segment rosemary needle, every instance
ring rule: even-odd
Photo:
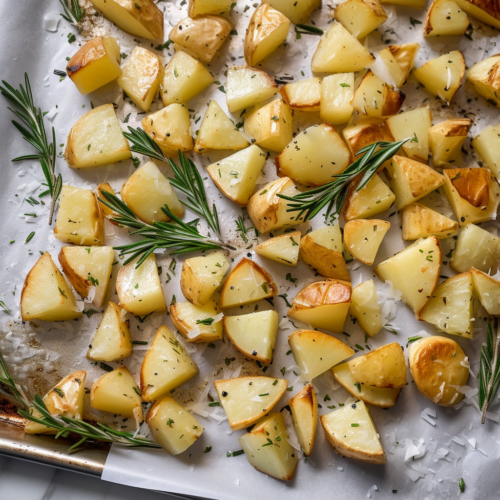
[[[84,15],[84,10],[80,6],[78,0],[59,0],[63,8],[63,13],[61,15],[64,19],[75,26],[81,21]]]
[[[479,392],[478,394],[479,404],[482,414],[482,423],[485,424],[486,413],[497,393],[500,385],[500,329],[494,334],[490,324],[488,324],[488,333],[487,344],[482,346],[480,355],[479,384]]]

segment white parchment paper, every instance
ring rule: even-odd
[[[212,347],[185,345],[200,367],[200,374],[173,392],[174,398],[194,411],[205,429],[202,438],[184,454],[175,458],[162,451],[131,450],[113,446],[104,470],[103,479],[123,484],[222,500],[236,499],[317,498],[453,498],[459,495],[458,480],[463,477],[467,488],[463,498],[498,498],[500,494],[499,460],[500,452],[499,405],[493,405],[486,424],[481,426],[477,400],[477,374],[480,345],[485,341],[485,314],[476,319],[477,331],[473,341],[455,337],[471,360],[471,374],[464,402],[452,409],[440,408],[419,394],[408,371],[408,385],[404,388],[394,409],[370,409],[387,452],[387,464],[382,466],[365,464],[336,456],[319,426],[314,453],[307,462],[301,459],[293,480],[286,484],[256,472],[243,455],[227,458],[227,452],[241,449],[237,439],[244,431],[232,432],[221,408],[208,407],[214,379],[263,372],[255,363],[244,360],[227,340]],[[50,251],[55,261],[61,246],[47,224],[47,206],[30,206],[26,199],[43,191],[43,178],[36,162],[11,163],[10,159],[30,150],[10,124],[11,117],[2,98],[0,118],[1,176],[1,298],[11,310],[10,314],[1,312],[0,345],[10,366],[29,392],[42,394],[61,377],[76,369],[88,370],[87,388],[104,372],[84,357],[101,316],[101,310],[73,322],[23,325],[19,315],[19,296],[24,278],[39,257],[39,251]],[[24,72],[28,70],[36,102],[46,111],[57,132],[58,167],[66,183],[93,189],[97,183],[108,181],[117,192],[135,169],[130,161],[88,171],[72,171],[61,156],[68,132],[75,121],[94,105],[115,102],[119,119],[137,127],[142,117],[114,84],[82,98],[68,78],[60,82],[53,69],[65,69],[66,59],[76,51],[82,39],[68,23],[57,16],[60,6],[57,0],[1,2],[0,58],[1,77],[14,85],[22,81]],[[497,53],[498,32],[474,22],[473,41],[461,36],[423,40],[420,24],[411,25],[410,17],[423,21],[425,12],[387,6],[389,19],[364,42],[375,55],[389,43],[421,42],[416,66],[431,58],[458,48],[463,51],[468,67],[485,57]],[[418,321],[389,286],[380,282],[370,268],[355,261],[349,264],[353,285],[374,278],[387,328],[369,340],[348,318],[344,333],[334,335],[350,345],[363,347],[359,354],[396,340],[406,348],[408,336],[437,334],[432,326]],[[240,249],[229,256],[236,261],[247,253],[269,271],[290,302],[301,287],[318,278],[301,263],[294,269],[257,257],[250,246],[257,243],[253,230],[248,230],[246,244],[235,230],[235,219],[244,214],[247,228],[252,226],[244,211],[227,201],[207,178],[207,192],[219,207],[224,238]],[[451,117],[463,116],[473,119],[472,136],[498,120],[498,112],[465,84],[448,107],[424,93],[412,79],[403,89],[407,96],[404,111],[429,104],[435,123]],[[222,49],[219,57],[209,68],[219,83],[188,104],[192,118],[193,132],[198,129],[209,99],[216,99],[226,111],[224,92],[226,65],[244,64],[242,42],[247,24],[257,4],[241,0],[229,17],[238,31]],[[319,38],[305,35],[298,41],[292,29],[286,44],[261,65],[273,76],[294,76],[295,80],[311,76],[310,61]],[[275,407],[279,411],[302,386],[286,339],[294,328],[286,318],[286,301],[277,296],[273,301],[282,321],[273,363],[265,372],[277,377],[284,366],[291,389]],[[314,381],[322,414],[333,410],[326,408],[353,400],[327,373]],[[175,259],[175,270],[171,257],[157,254],[167,304],[174,296],[183,301],[178,282],[182,259]],[[391,210],[381,216],[393,224],[378,253],[376,264],[404,248],[399,215]],[[110,33],[116,36],[125,55],[138,43],[154,51],[157,43],[135,40],[99,18],[86,34]],[[150,340],[161,323],[174,328],[167,314],[142,323],[131,317],[131,330],[134,340]],[[165,33],[188,13],[185,0],[158,3],[165,12]],[[435,193],[422,201],[450,217],[453,212],[441,193]],[[106,243],[112,246],[128,240],[126,231],[106,224]],[[319,121],[317,113],[295,113],[294,126],[297,132]],[[135,346],[134,354],[123,363],[137,376],[146,346]],[[318,27],[328,28],[330,7],[326,5],[312,17]],[[258,184],[275,179],[275,167],[270,157]],[[194,158],[200,170],[217,159],[218,155]],[[447,263],[455,241],[443,241],[443,259]],[[465,165],[478,164],[466,141]],[[254,311],[254,305],[228,312],[232,314]],[[86,416],[110,417],[93,412],[86,401]],[[496,234],[497,222],[481,225]],[[455,274],[447,264],[442,269],[443,277]],[[162,50],[165,64],[174,53],[170,50]],[[68,43],[69,32],[77,34],[77,42]],[[272,308],[268,302],[258,303],[259,310]],[[324,220],[319,216],[311,226],[320,227]],[[28,244],[23,243],[32,230],[36,234]],[[286,279],[287,272],[299,280],[294,283]],[[129,423],[113,419],[115,425],[125,426]],[[242,121],[238,114],[232,115],[234,122]],[[373,70],[384,76],[377,63]],[[161,108],[156,101],[150,111]],[[84,311],[94,308],[86,302]],[[167,166],[160,167],[169,175]],[[210,445],[210,453],[202,453]]]

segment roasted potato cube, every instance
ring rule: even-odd
[[[160,95],[165,106],[175,103],[185,103],[211,85],[215,81],[213,77],[201,63],[182,50],[176,52],[167,65],[164,70],[163,80],[160,86]]]
[[[229,21],[223,17],[218,15],[206,15],[197,17],[193,19],[188,17],[178,23],[170,32],[169,39],[173,41],[176,50],[182,50],[205,63],[210,63],[217,52],[228,38],[233,27]]]
[[[297,230],[296,232],[286,233],[269,239],[254,248],[255,252],[259,255],[263,256],[280,263],[291,266],[296,266],[298,261],[301,238],[301,233]]]
[[[500,79],[499,75],[500,67],[500,55],[494,55],[479,62],[474,65],[468,70],[467,77],[467,81],[471,83],[479,94],[486,99],[500,106],[500,99],[498,95],[498,92],[500,88]]]
[[[344,171],[349,165],[351,161],[350,151],[334,127],[326,122],[320,125],[315,125],[299,133],[295,137],[275,159],[278,176],[286,176],[298,183],[311,186],[322,185],[332,181],[332,177]]]
[[[344,231],[344,240],[347,248],[352,256],[364,264],[371,266],[374,261],[379,248],[386,234],[390,227],[390,223],[386,221],[374,219],[370,220],[363,219],[359,219],[348,222],[345,226]]]
[[[284,101],[290,108],[297,109],[304,111],[320,111],[321,93],[321,80],[318,78],[309,78],[309,79],[287,84],[280,88],[280,93]]]
[[[162,40],[164,20],[163,13],[156,5],[153,0],[91,0],[94,7],[102,12],[104,16],[121,29],[129,34],[143,38]]]
[[[351,103],[354,93],[354,73],[340,73],[342,74],[331,75],[324,78],[321,84],[320,109],[320,116],[322,120],[333,125],[343,124],[348,122],[352,115],[353,109]]]
[[[103,86],[119,77],[122,73],[120,66],[121,59],[119,46],[115,38],[111,37],[96,37],[85,44],[75,53],[69,61],[66,68],[66,72],[83,96]]]
[[[424,87],[427,92],[434,96],[438,97],[449,104],[457,90],[460,88],[465,72],[465,61],[463,55],[460,51],[453,51],[437,58],[429,60],[422,66],[414,71],[414,76]]]
[[[394,138],[387,124],[387,120],[371,117],[362,119],[354,125],[348,126],[343,129],[342,133],[354,159],[358,159],[357,152],[363,148],[376,142],[394,142]],[[384,165],[388,163],[387,161]]]
[[[188,15],[193,18],[194,17],[207,14],[221,14],[226,12],[230,12],[232,8],[232,0],[189,0],[188,11]]]
[[[61,191],[59,202],[59,206],[56,223],[54,230],[55,237],[59,240],[68,243],[72,243],[76,245],[94,246],[102,246],[104,242],[104,221],[95,195],[92,191],[71,186],[63,185]]]
[[[493,27],[500,28],[500,14],[495,3],[490,1],[480,2],[473,2],[470,0],[457,0],[457,4],[468,14],[472,17],[477,19]]]
[[[120,123],[115,113],[113,104],[106,104],[95,108],[83,115],[75,124],[69,133],[64,155],[69,166],[73,168],[86,168],[107,165],[131,158],[130,146],[123,135]]]
[[[119,300],[119,306],[137,316],[146,316],[153,312],[165,310],[166,306],[157,268],[155,255],[151,253],[137,269],[137,259],[122,267],[119,271],[116,284],[116,288]]]
[[[380,51],[379,56],[386,66],[391,77],[398,88],[402,86],[406,81],[410,73],[414,66],[414,61],[417,53],[420,47],[419,43],[406,43],[408,44],[395,45],[391,45]]]
[[[267,3],[264,2],[255,10],[249,23],[246,33],[244,44],[244,57],[247,64],[253,67],[272,53],[286,40],[290,26],[290,20]]]
[[[474,291],[483,307],[484,307],[489,315],[500,316],[500,282],[482,271],[472,268],[470,271],[472,276]]]
[[[462,147],[464,142],[467,137],[471,124],[471,119],[456,119],[445,121],[433,126],[429,130],[429,138],[432,155],[433,167],[448,167],[461,162],[462,156]]]
[[[281,152],[292,139],[293,135],[292,122],[292,114],[290,109],[280,98],[250,112],[245,116],[244,127],[244,131],[254,139],[254,144],[275,152]]]
[[[472,146],[480,157],[484,166],[488,167],[496,178],[498,181],[500,178],[500,124],[488,127],[487,127],[477,136],[472,141]]]
[[[371,337],[378,333],[382,327],[380,317],[380,308],[378,302],[378,297],[376,288],[373,280],[370,280],[357,285],[352,291],[351,303],[349,313],[355,318],[362,329]]]
[[[449,0],[434,0],[427,12],[424,27],[424,36],[444,36],[461,35],[465,33],[469,25],[469,20],[466,14],[458,5],[455,1]]]
[[[269,0],[268,3],[274,8],[286,16],[292,23],[297,24],[303,23],[308,21],[311,15],[314,10],[321,7],[321,0]]]
[[[313,72],[324,73],[339,73],[360,71],[364,68],[369,67],[375,60],[366,48],[338,22],[334,22],[320,40],[312,59],[311,67]]]
[[[249,145],[248,142],[228,116],[224,112],[216,100],[211,100],[203,118],[195,143],[194,148],[195,152],[200,153],[215,150],[239,150],[245,148]]]
[[[388,16],[378,0],[349,0],[340,4],[335,10],[335,19],[341,23],[352,35],[359,39],[365,38],[370,33],[387,20]]]
[[[386,4],[399,5],[411,8],[419,9],[423,9],[427,6],[425,0],[381,0],[381,4]]]
[[[458,223],[419,203],[414,203],[404,208],[402,215],[402,234],[403,240],[411,241],[430,236],[435,236],[441,239],[452,237],[458,232]]]
[[[289,401],[289,404],[300,445],[305,455],[310,456],[313,450],[317,427],[318,413],[318,405],[315,392],[310,382],[297,394]]]

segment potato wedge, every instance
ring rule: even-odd
[[[387,20],[388,16],[378,0],[349,0],[340,4],[335,10],[335,19],[341,23],[352,35],[359,39],[363,39],[370,33]]]
[[[300,445],[305,455],[310,456],[313,450],[317,427],[318,415],[318,405],[315,392],[310,382],[297,394],[289,401],[289,404]]]
[[[68,136],[64,156],[69,166],[73,168],[87,168],[107,165],[128,159],[132,156],[129,144],[123,135],[120,123],[115,113],[113,104],[106,104],[94,108],[81,117],[72,128]]]
[[[474,291],[480,302],[489,315],[500,316],[500,282],[487,274],[477,269],[473,268],[470,271],[472,276]]]
[[[326,415],[321,415],[320,420],[328,440],[335,452],[341,456],[352,458],[365,462],[377,464],[384,464],[386,460],[385,452],[381,443],[379,435],[367,408],[362,400],[353,404],[345,406]]]
[[[289,19],[292,23],[297,24],[303,23],[308,21],[313,11],[321,7],[321,0],[304,0],[300,1],[290,0],[269,0],[268,3],[275,9],[279,11]]]
[[[232,0],[189,0],[188,9],[188,15],[193,18],[194,17],[207,14],[222,14],[228,12],[232,9]]]
[[[287,431],[281,411],[270,415],[260,420],[252,430],[239,438],[239,442],[250,464],[257,470],[270,476],[280,480],[291,480],[294,474],[298,461],[298,452],[289,444]],[[270,446],[270,442],[275,446]]]
[[[166,451],[173,455],[177,455],[182,453],[192,446],[203,433],[204,428],[192,414],[170,397],[166,397],[161,400],[156,402],[149,411],[146,418],[146,423],[150,429],[157,443],[161,445]]]
[[[351,103],[354,93],[354,73],[341,73],[334,75],[329,75],[323,79],[321,85],[320,108],[320,116],[322,120],[333,125],[343,124],[348,122],[352,115],[353,109]]]
[[[498,29],[500,26],[500,14],[495,3],[487,1],[481,2],[474,2],[470,0],[457,0],[457,4],[470,16]]]
[[[119,306],[133,314],[139,316],[145,316],[155,312],[163,311],[166,307],[165,300],[158,273],[155,254],[154,253],[149,255],[141,265],[137,268],[137,258],[121,268],[118,274],[116,284],[116,289],[119,300]]]
[[[367,265],[372,265],[374,261],[379,248],[386,234],[390,227],[390,223],[386,221],[374,219],[370,220],[362,219],[347,222],[344,229],[344,238],[345,244],[352,256],[361,262]]]
[[[469,20],[466,13],[461,9],[455,1],[449,0],[434,0],[427,12],[424,27],[424,36],[428,37],[435,36],[442,36],[463,35],[469,26]]]
[[[500,99],[498,96],[498,92],[500,88],[499,76],[498,75],[500,67],[500,55],[494,55],[475,64],[468,70],[467,77],[467,81],[471,83],[479,94],[486,99],[493,102],[498,106],[500,105]]]
[[[298,109],[302,111],[320,111],[321,95],[321,79],[313,77],[308,79],[286,84],[280,88],[280,93],[283,99],[288,106],[293,109]]]
[[[296,266],[298,261],[301,238],[301,233],[297,231],[290,233],[286,233],[269,239],[254,248],[255,252],[259,255],[263,256],[280,263],[291,266]]]
[[[255,66],[273,52],[285,41],[289,31],[290,25],[290,20],[280,12],[267,3],[264,2],[255,10],[250,20],[246,33],[244,44],[244,56],[246,63],[250,66]]]
[[[92,303],[97,307],[102,307],[106,300],[112,271],[112,267],[115,260],[115,254],[112,247],[90,247],[66,246],[61,248],[59,255],[59,261],[65,275],[70,283],[81,297],[85,298],[89,296],[91,287],[95,287],[94,296]]]
[[[229,263],[222,251],[216,251],[203,256],[186,259],[183,264],[180,280],[180,284],[182,292],[187,299],[193,304],[198,307],[203,307],[208,302],[220,285],[229,267]]]
[[[161,40],[163,39],[163,13],[156,5],[153,0],[91,0],[94,7],[103,13],[103,15],[122,30],[132,35],[143,38]]]
[[[427,6],[425,0],[381,0],[381,4],[386,4],[399,5],[411,8],[419,9],[423,9]]]
[[[244,315],[234,316],[224,316],[223,321],[224,329],[231,342],[234,344],[237,349],[250,359],[254,359],[267,364],[271,363],[278,333],[279,316],[277,312],[273,310],[262,311]]]
[[[302,260],[312,269],[323,276],[330,278],[351,281],[350,275],[347,269],[343,253],[344,247],[340,226],[336,224],[331,226],[325,226],[309,233],[302,238],[299,253]]]
[[[304,380],[311,381],[315,378],[333,367],[353,355],[354,351],[348,346],[339,340],[328,334],[311,330],[297,330],[290,335],[288,339],[295,361],[301,370]]]
[[[403,209],[402,216],[402,239],[408,241],[412,241],[430,236],[435,236],[440,239],[444,239],[454,236],[458,231],[458,223],[419,203],[413,203]]]
[[[332,177],[344,171],[349,165],[351,161],[351,156],[348,148],[334,127],[326,123],[310,127],[297,135],[275,159],[278,176],[286,176],[301,184],[314,186],[326,184],[331,181]]]
[[[420,47],[419,43],[406,43],[408,44],[394,45],[390,45],[381,51],[379,54],[395,84],[399,88],[405,83],[410,73],[414,66],[414,61]]]
[[[227,277],[222,288],[220,302],[221,309],[238,306],[259,301],[268,297],[274,297],[278,292],[278,288],[271,275],[264,269],[256,263],[245,257],[240,260]]]
[[[471,124],[471,119],[456,119],[445,121],[435,125],[429,129],[429,138],[432,155],[433,167],[449,167],[461,163],[462,159],[462,147],[468,134]]]
[[[342,133],[354,159],[359,157],[357,154],[361,149],[376,142],[394,142],[394,138],[387,124],[387,121],[379,118],[369,117],[371,118],[363,118],[354,125],[348,126],[343,129]]]
[[[380,309],[378,301],[377,291],[373,280],[369,280],[358,285],[352,290],[351,302],[349,312],[357,321],[360,327],[364,330],[367,335],[371,337],[378,333],[382,327],[380,317]]]
[[[188,17],[179,22],[172,29],[169,34],[169,39],[173,41],[176,51],[181,50],[205,63],[210,63],[218,51],[228,38],[233,27],[231,23],[224,17],[217,15],[204,15],[193,19]]]
[[[103,86],[119,77],[123,73],[120,65],[121,59],[119,46],[115,38],[111,37],[95,37],[81,47],[69,60],[66,68],[66,72],[82,95],[86,95],[91,92]]]
[[[500,179],[500,124],[484,128],[479,135],[474,138],[471,143],[472,146],[482,160],[484,166],[490,169],[497,181]]]
[[[390,281],[402,294],[403,301],[409,305],[417,315],[421,311],[433,293],[437,285],[441,267],[441,250],[439,240],[434,236],[426,238],[419,240],[380,264],[374,269],[379,278],[385,282]]]
[[[140,383],[142,396],[145,401],[154,401],[160,398],[197,374],[199,370],[196,364],[182,346],[172,333],[166,326],[161,326],[157,332],[144,358],[140,375]]]
[[[359,71],[370,66],[375,60],[366,48],[338,22],[334,22],[320,40],[312,59],[311,68],[313,72],[324,73],[342,73]]]
[[[351,285],[349,282],[331,279],[315,282],[302,288],[294,298],[292,306],[288,311],[288,316],[311,325],[312,327],[334,332],[342,332],[344,323],[348,312],[351,299]]]

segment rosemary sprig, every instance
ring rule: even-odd
[[[48,141],[45,129],[44,120],[45,113],[35,106],[34,103],[29,79],[27,73],[25,73],[25,85],[20,84],[18,90],[2,79],[3,86],[0,86],[0,92],[15,105],[16,109],[8,108],[11,111],[20,119],[21,123],[15,120],[11,121],[22,135],[24,139],[36,149],[37,153],[17,157],[12,160],[14,162],[26,160],[38,160],[42,168],[48,190],[52,198],[49,215],[49,226],[52,222],[55,204],[62,188],[62,179],[61,174],[56,176],[55,171],[56,150],[55,149],[56,140],[54,127],[52,127],[51,135],[52,142]]]
[[[363,154],[341,173],[334,176],[334,180],[326,184],[301,193],[292,197],[280,194],[276,195],[289,201],[287,212],[298,212],[296,220],[304,216],[304,222],[315,217],[322,209],[326,207],[325,221],[335,208],[335,214],[340,214],[348,193],[349,184],[360,174],[364,173],[358,186],[357,191],[366,185],[382,164],[393,156],[408,139],[397,142],[378,142],[360,149],[356,154]]]
[[[487,344],[482,346],[480,355],[479,384],[479,391],[478,396],[479,402],[479,406],[482,412],[482,418],[481,422],[485,424],[486,413],[494,398],[498,391],[500,384],[500,329],[494,334],[490,324],[488,324],[488,335]]]
[[[75,26],[81,21],[84,15],[84,10],[80,6],[78,0],[59,0],[63,8],[63,13],[61,15],[64,19]]]
[[[187,201],[180,200],[182,204],[198,215],[205,218],[210,227],[219,235],[220,231],[218,216],[215,204],[212,205],[212,210],[210,210],[203,181],[194,163],[189,159],[179,150],[180,167],[172,159],[167,157],[160,148],[143,129],[138,128],[128,127],[129,132],[124,132],[124,135],[132,144],[131,150],[157,160],[167,162],[172,168],[174,173],[174,177],[169,179],[170,183],[176,188],[187,196]]]
[[[324,32],[324,31],[316,27],[308,25],[301,24],[297,24],[295,28],[296,33],[310,35],[310,34],[322,36]],[[301,30],[303,31],[299,31],[299,29]]]
[[[4,359],[0,351],[0,393],[7,397],[16,401],[20,406],[25,408],[29,408],[29,404],[22,390],[18,387],[8,370]]]

